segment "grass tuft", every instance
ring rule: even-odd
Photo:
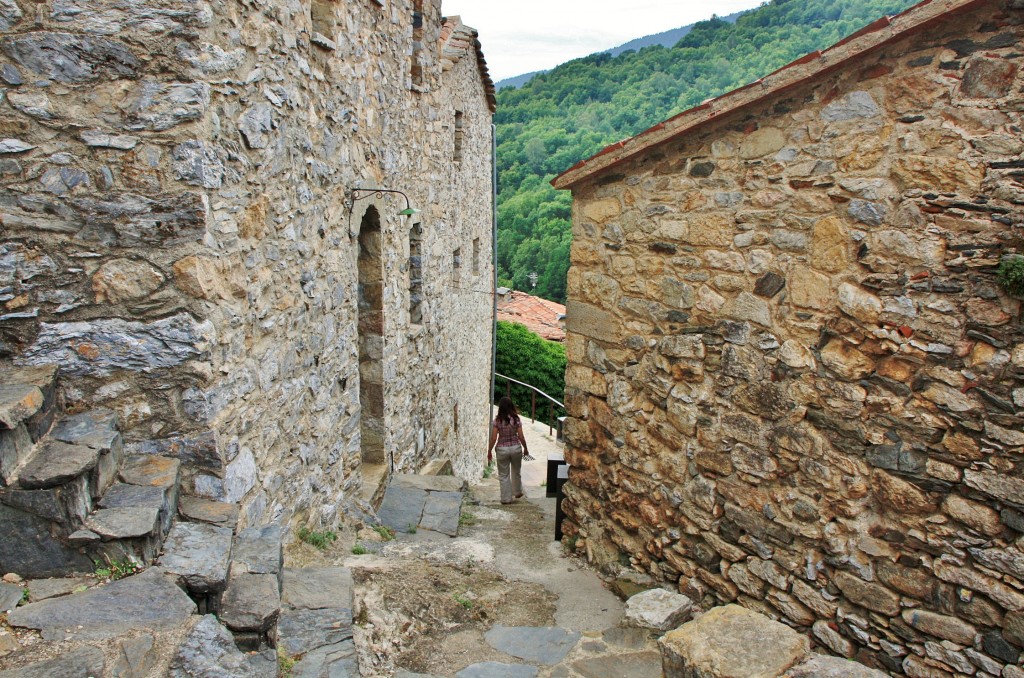
[[[314,531],[307,528],[300,528],[297,535],[300,541],[311,545],[318,549],[323,550],[327,549],[337,538],[336,533],[330,530],[320,531]]]

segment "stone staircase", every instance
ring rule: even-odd
[[[152,563],[158,553],[177,511],[180,469],[179,460],[154,456],[126,457],[116,413],[102,409],[75,414],[65,414],[56,384],[58,369],[54,366],[26,368],[0,368],[0,487],[0,540],[7,546],[0,551],[0,570],[36,576],[56,576],[93,571],[97,566],[128,560],[141,565]]]

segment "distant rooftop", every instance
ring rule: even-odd
[[[498,320],[512,322],[522,325],[544,339],[561,342],[565,340],[564,320],[566,309],[564,305],[530,295],[524,292],[511,290],[507,288],[498,288]]]

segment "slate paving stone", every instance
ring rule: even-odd
[[[159,508],[147,507],[124,507],[97,510],[86,519],[85,526],[105,540],[128,539],[146,536],[156,532],[160,522]]]
[[[356,678],[360,676],[354,642],[350,639],[340,643],[319,648],[308,653],[292,667],[292,678],[321,678],[325,676],[329,678]]]
[[[350,609],[335,608],[315,610],[282,610],[278,624],[278,644],[291,657],[310,652],[320,647],[331,646],[352,640],[352,617]]]
[[[43,489],[58,486],[86,473],[95,467],[99,458],[99,451],[86,446],[72,445],[48,438],[38,444],[19,474],[19,485],[26,489]]]
[[[231,634],[213,615],[206,615],[195,626],[178,649],[172,661],[169,674],[170,678],[195,678],[199,676],[222,678],[276,678],[278,674],[278,662],[274,650],[269,649],[259,653],[245,654],[238,650]]]
[[[572,663],[572,668],[585,678],[661,678],[662,674],[661,656],[659,652],[649,651],[620,655],[611,655],[580,660]]]
[[[237,504],[216,501],[194,496],[182,496],[179,501],[178,510],[179,514],[188,520],[202,522],[227,527],[234,528],[238,522],[239,508]]]
[[[394,674],[394,678],[441,678],[433,674],[426,674],[410,672],[403,669],[397,669]]]
[[[141,626],[154,631],[179,628],[197,608],[190,598],[157,567],[141,573],[79,594],[50,599],[17,608],[7,617],[11,626],[38,629],[46,640],[62,640],[69,635],[78,640],[102,640],[117,637]]]
[[[284,573],[284,585],[282,597],[282,605],[295,609],[311,609],[344,608],[351,609],[352,601],[352,576],[349,568],[285,568]]]
[[[456,678],[535,678],[539,672],[538,668],[533,666],[517,664],[509,664],[497,662],[483,662],[469,666],[455,674]]]
[[[121,480],[127,483],[137,485],[145,485],[168,488],[178,483],[180,460],[159,456],[142,455],[128,458],[125,462],[120,473]]]
[[[644,647],[651,636],[651,632],[645,629],[630,627],[614,627],[604,631],[602,635],[604,641],[610,645],[627,649],[640,649]]]
[[[429,492],[424,505],[419,525],[422,528],[442,533],[453,537],[457,536],[463,496],[462,492]]]
[[[142,486],[123,483],[116,483],[109,488],[97,504],[101,508],[150,507],[163,508],[165,504],[166,494],[163,488],[152,486]]]
[[[105,659],[104,654],[100,649],[90,646],[83,646],[61,654],[59,657],[18,668],[0,671],[0,678],[82,678],[86,676],[99,676],[103,675]]]
[[[268,525],[267,526],[247,528],[239,533],[234,539],[232,555],[232,573],[239,572],[246,572],[256,574],[270,574],[279,575],[283,568],[282,532],[279,525]]]
[[[219,618],[231,631],[262,634],[269,630],[277,620],[280,612],[280,592],[277,574],[260,574],[244,573],[232,576],[222,598]]]
[[[387,489],[377,514],[379,521],[397,532],[413,532],[419,524],[427,497],[427,490],[411,487],[405,487],[399,484],[391,483]]]
[[[190,590],[196,592],[209,592],[222,591],[226,585],[232,542],[232,529],[197,523],[178,523],[173,527],[164,544],[164,552],[159,561],[160,565],[169,572],[181,576]]]
[[[485,634],[485,639],[494,649],[524,660],[549,665],[557,664],[564,658],[580,639],[582,634],[555,627],[512,627],[496,625]]]
[[[24,594],[24,588],[18,585],[0,582],[0,611],[5,611],[14,609],[22,598]]]
[[[419,489],[434,492],[464,492],[467,488],[466,481],[455,476],[440,476],[405,474],[401,474],[393,477],[390,485],[413,489]]]
[[[90,577],[68,577],[64,578],[35,579],[27,582],[31,602],[37,602],[66,595],[89,588],[97,584],[97,580]]]
[[[117,655],[113,662],[109,672],[112,678],[142,678],[150,674],[159,658],[158,653],[155,648],[155,638],[149,634],[143,634],[137,637],[125,639],[120,642]]]

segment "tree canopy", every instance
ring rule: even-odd
[[[497,113],[498,221],[498,283],[552,300],[564,302],[569,261],[571,195],[553,190],[549,182],[556,175],[609,144],[638,133],[679,112],[755,80],[814,50],[824,49],[883,15],[895,14],[911,6],[916,0],[773,0],[739,17],[734,24],[715,18],[697,24],[673,47],[652,46],[614,56],[604,53],[573,60],[537,76],[519,88],[504,88],[499,92]],[[529,273],[537,273],[536,289],[530,286]]]

